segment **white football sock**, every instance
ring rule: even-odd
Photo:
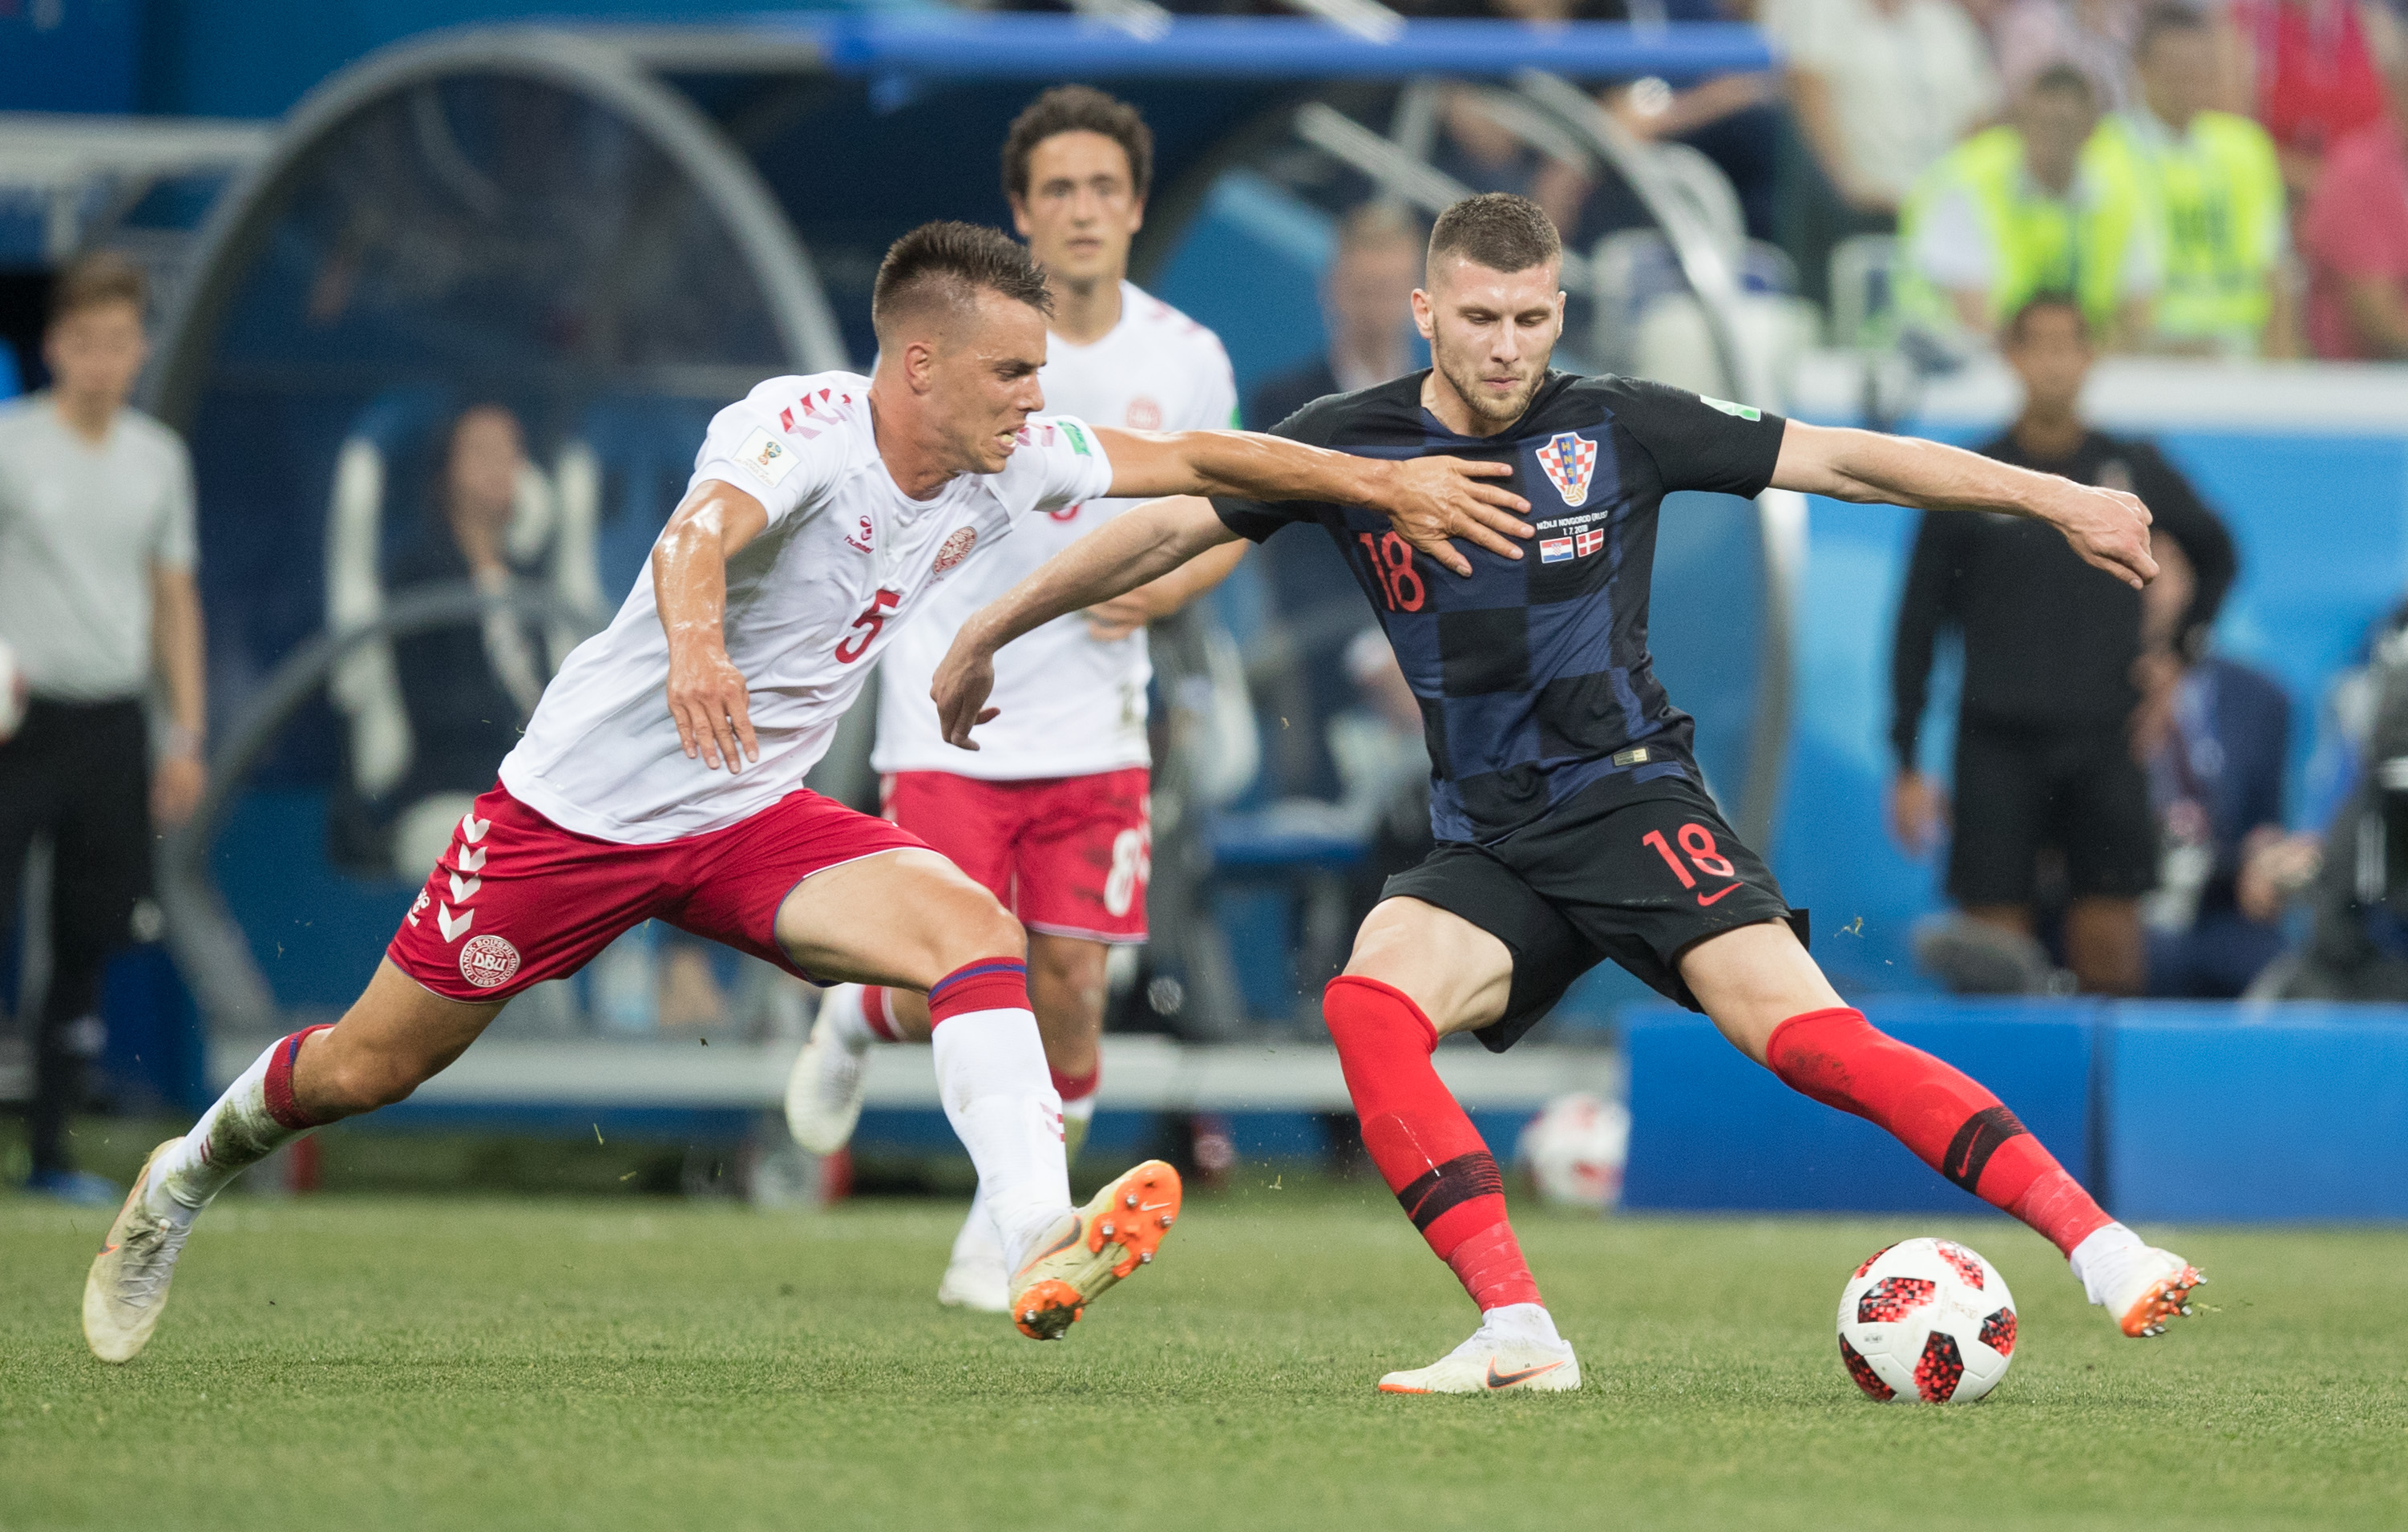
[[[276,1053],[291,1040],[281,1038],[266,1049],[202,1116],[192,1130],[160,1153],[146,1189],[145,1210],[153,1216],[188,1220],[243,1171],[282,1146],[314,1129],[287,1127],[273,1116],[265,1101],[265,1080]]]
[[[2088,1301],[2094,1305],[2106,1305],[2118,1285],[2131,1257],[2149,1249],[2137,1234],[2119,1223],[2109,1223],[2084,1238],[2068,1256],[2073,1274],[2083,1282]]]
[[[865,1011],[867,987],[857,983],[846,983],[832,987],[824,995],[821,1005],[823,1014],[829,1022],[832,1034],[850,1053],[860,1054],[875,1043],[885,1040],[870,1028]]]
[[[971,1155],[1010,1266],[1016,1270],[1029,1243],[1071,1209],[1061,1124],[1061,1101],[1053,1085],[1034,1014],[1022,1009],[962,1011],[937,1024],[932,1040],[936,1076],[947,1119]]]
[[[1541,1304],[1517,1303],[1483,1310],[1483,1328],[1498,1338],[1560,1347],[1564,1344],[1554,1324],[1551,1314]]]
[[[1005,1247],[1001,1232],[995,1221],[982,1183],[953,1247],[951,1264],[999,1262],[1005,1259]]]

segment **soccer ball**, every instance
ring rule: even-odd
[[[1837,1317],[1841,1356],[1852,1380],[1876,1402],[1972,1402],[1989,1394],[2006,1375],[2015,1344],[2017,1322],[2012,1296],[1996,1268],[1968,1247],[1944,1239],[1920,1237],[1887,1247],[1860,1264],[1843,1288]]]
[[[28,682],[18,664],[15,651],[4,640],[0,640],[0,744],[11,739],[22,725],[29,696]]]
[[[1516,1155],[1531,1175],[1541,1198],[1549,1203],[1601,1212],[1618,1202],[1622,1187],[1630,1127],[1629,1112],[1620,1104],[1584,1092],[1555,1096],[1521,1130]]]

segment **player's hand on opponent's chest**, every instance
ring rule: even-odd
[[[719,643],[672,643],[666,696],[684,752],[689,759],[700,759],[712,770],[724,766],[734,775],[745,761],[758,762],[759,752],[750,718],[747,681]]]
[[[1529,508],[1527,501],[1499,481],[1512,474],[1511,465],[1431,455],[1393,464],[1394,480],[1369,506],[1388,516],[1399,536],[1457,575],[1470,576],[1471,564],[1451,540],[1460,537],[1505,558],[1520,559],[1524,553],[1512,539],[1532,537],[1534,530],[1519,517]]]

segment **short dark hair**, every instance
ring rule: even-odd
[[[79,257],[58,275],[50,296],[50,321],[55,324],[79,311],[115,302],[130,302],[140,315],[147,299],[147,282],[141,268],[130,259],[115,251],[100,251]]]
[[[2136,62],[2146,57],[2157,39],[2166,33],[2176,31],[2207,34],[2213,29],[2206,17],[2186,6],[2175,4],[2158,4],[2149,7],[2144,13],[2132,46],[2132,57]]]
[[[1514,193],[1486,193],[1460,200],[1442,211],[1432,231],[1426,257],[1433,269],[1442,257],[1455,255],[1502,274],[1520,272],[1561,259],[1561,238],[1550,216],[1533,200]]]
[[[1062,133],[1082,131],[1099,134],[1116,141],[1125,154],[1135,197],[1142,202],[1150,190],[1154,144],[1150,128],[1136,108],[1093,87],[1073,84],[1051,88],[1029,104],[1011,123],[1002,149],[1002,186],[1009,201],[1025,201],[1029,189],[1029,162],[1038,145]]]
[[[2089,76],[2071,63],[2058,62],[2044,68],[2031,80],[2028,90],[2034,95],[2059,93],[2079,96],[2086,105],[2096,106],[2098,98],[2097,87]]]
[[[882,346],[888,341],[890,324],[917,310],[941,306],[960,314],[969,310],[979,291],[990,291],[1032,307],[1050,320],[1054,307],[1041,272],[1024,246],[996,229],[956,221],[924,223],[895,241],[881,262],[872,291],[872,322]]]
[[[2002,336],[2007,344],[2018,344],[2025,338],[2030,316],[2044,310],[2059,310],[2070,314],[2086,340],[2089,338],[2090,329],[2087,316],[2074,293],[2057,290],[2045,290],[2029,296],[2015,309],[2003,327]]]

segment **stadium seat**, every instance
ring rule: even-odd
[[[327,629],[336,634],[376,623],[387,609],[386,567],[390,554],[411,535],[411,519],[399,507],[431,504],[431,485],[444,444],[434,437],[460,403],[445,390],[417,388],[390,391],[363,410],[337,455],[327,513],[325,594]],[[348,730],[347,777],[341,787],[393,828],[390,861],[394,875],[411,878],[439,856],[451,824],[466,806],[467,795],[444,793],[416,804],[382,804],[408,773],[414,747],[388,639],[362,643],[337,665],[328,692]],[[514,563],[542,562],[552,592],[580,610],[600,611],[602,604],[595,551],[601,479],[595,453],[581,440],[570,439],[555,451],[552,474],[530,463],[522,468],[506,547]],[[582,635],[563,621],[547,634],[550,665],[555,668]]]

